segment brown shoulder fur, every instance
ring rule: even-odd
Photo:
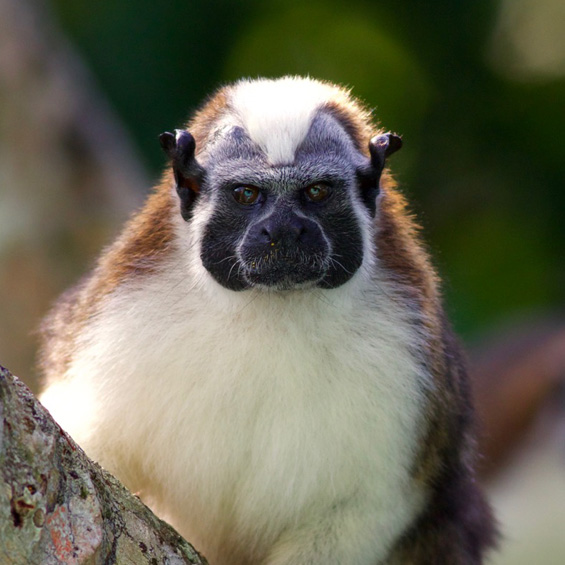
[[[166,173],[160,186],[148,199],[143,209],[127,223],[121,235],[101,256],[95,269],[75,286],[62,295],[44,321],[40,329],[42,344],[39,356],[39,362],[43,373],[48,378],[46,384],[58,379],[64,374],[73,355],[76,337],[87,322],[96,316],[101,301],[121,284],[135,277],[155,271],[171,252],[173,243],[172,225],[170,219],[175,203],[171,195],[172,178],[170,173]]]

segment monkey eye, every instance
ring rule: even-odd
[[[309,200],[314,202],[318,202],[322,201],[328,197],[330,192],[328,187],[322,183],[316,183],[305,188],[305,193]]]
[[[260,191],[257,187],[250,185],[237,186],[237,187],[233,189],[233,194],[235,199],[239,204],[248,205],[255,203],[258,199],[260,195]]]

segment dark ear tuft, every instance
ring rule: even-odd
[[[200,191],[200,186],[204,177],[204,170],[197,162],[195,158],[195,150],[196,146],[194,138],[190,133],[184,130],[175,130],[175,134],[168,132],[164,132],[158,137],[162,148],[171,160],[176,184],[176,189],[181,201],[181,213],[184,219],[188,221],[191,217],[192,213],[192,207]]]
[[[397,151],[402,147],[402,139],[397,135],[390,133],[385,133],[372,138],[369,143],[369,149],[371,157],[371,163],[374,168],[380,172],[384,169],[385,159]]]
[[[159,135],[159,140],[162,148],[168,156],[171,160],[174,156],[176,148],[176,140],[175,135],[169,132],[165,132]]]
[[[402,145],[402,141],[400,137],[391,133],[385,133],[372,138],[369,143],[370,161],[358,169],[357,173],[358,183],[362,199],[373,217],[376,213],[376,201],[380,186],[380,177],[385,165],[386,158],[400,149]]]
[[[177,148],[176,151],[179,161],[188,166],[194,161],[195,151],[196,146],[194,138],[188,131],[175,129],[176,139],[176,144]]]
[[[403,144],[401,137],[395,134],[390,133],[387,134],[389,143],[386,151],[385,156],[387,157],[401,149]]]

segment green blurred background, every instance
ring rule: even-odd
[[[142,0],[136,2],[52,0],[53,9],[64,30],[76,45],[135,139],[148,171],[156,178],[165,162],[155,139],[161,131],[180,126],[206,95],[222,83],[246,76],[308,75],[352,86],[353,92],[373,108],[384,127],[402,134],[406,145],[391,164],[423,227],[436,263],[444,279],[448,306],[457,329],[469,342],[489,328],[514,318],[563,307],[565,281],[565,19],[558,25],[556,16],[565,14],[556,0],[438,0],[426,3],[407,0],[383,1],[208,0],[159,2]]]

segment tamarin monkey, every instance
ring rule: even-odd
[[[153,194],[102,256],[93,272],[61,298],[43,326],[42,364],[46,387],[41,400],[86,452],[137,492],[215,565],[276,565],[479,564],[494,538],[493,518],[475,479],[472,410],[464,364],[442,307],[437,277],[384,161],[403,144],[397,135],[378,129],[366,108],[341,87],[307,78],[286,77],[276,80],[243,80],[220,89],[196,112],[186,129],[160,135],[161,144],[172,164]]]

